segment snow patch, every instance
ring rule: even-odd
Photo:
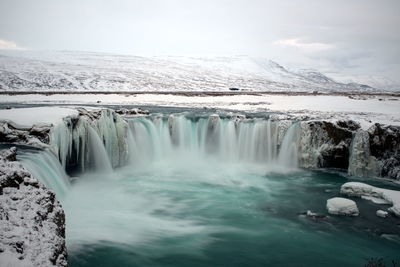
[[[376,213],[377,216],[380,217],[384,218],[388,216],[388,212],[381,210],[377,210]]]
[[[72,108],[54,107],[35,107],[33,108],[20,108],[14,109],[0,110],[0,121],[6,121],[15,126],[16,128],[31,127],[34,125],[39,125],[44,124],[51,125],[56,125],[62,122],[63,118],[70,116],[78,116],[78,111]]]
[[[396,216],[400,217],[400,191],[385,189],[372,186],[364,183],[356,182],[349,182],[342,185],[340,190],[341,194],[349,196],[366,197],[371,197],[384,200],[393,205],[392,207],[388,209],[390,211],[396,215]]]
[[[335,215],[357,216],[359,215],[359,211],[355,202],[349,199],[337,197],[329,199],[328,199],[326,207],[327,207],[329,213]]]

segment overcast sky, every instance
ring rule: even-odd
[[[312,67],[337,77],[354,76],[366,77],[377,76],[386,76],[400,84],[400,0],[220,0],[108,0],[0,0],[0,49],[16,50],[21,49],[44,50],[77,50],[139,55],[245,55],[266,57],[290,67]]]

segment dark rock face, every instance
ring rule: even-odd
[[[347,169],[349,164],[349,146],[344,143],[339,145],[335,146],[328,150],[322,151],[321,155],[323,160],[320,162],[321,167],[326,168],[332,168]]]
[[[115,110],[116,113],[122,115],[128,116],[143,115],[149,115],[149,111],[148,110],[144,110],[140,108],[128,109],[123,108],[121,109]]]
[[[306,136],[302,142],[306,144],[302,149],[303,154],[316,154],[316,159],[313,164],[310,156],[302,166],[307,168],[311,167],[324,168],[337,168],[345,170],[349,170],[349,174],[359,176],[367,175],[385,177],[393,179],[400,180],[400,127],[396,126],[387,126],[379,124],[375,124],[366,131],[360,129],[360,125],[356,122],[352,121],[339,121],[335,123],[324,121],[305,121],[303,129],[303,136]],[[366,138],[355,138],[356,134],[360,137],[360,132],[366,135]],[[353,146],[353,142],[358,144]],[[353,158],[350,157],[353,153]]]
[[[350,129],[357,127],[356,123],[352,121],[341,121],[335,124],[335,123],[324,121],[310,121],[305,123],[305,130],[303,126],[303,131],[309,133],[305,138],[304,143],[308,144],[303,149],[303,153],[317,154],[317,161],[313,163],[307,162],[304,167],[331,168],[347,169],[349,162],[350,146],[352,138],[352,132]]]
[[[65,241],[65,217],[64,212],[60,204],[55,198],[55,194],[30,175],[22,166],[21,164],[15,161],[16,157],[16,149],[13,148],[0,155],[0,249],[0,266],[60,266],[64,267],[67,266],[67,251]]]
[[[346,121],[338,121],[337,124],[339,127],[350,130],[351,131],[355,131],[359,129],[360,127],[360,126],[357,122],[350,120]]]
[[[320,121],[314,122],[306,122],[312,133],[310,138],[315,146],[319,148],[318,163],[316,167],[325,168],[331,168],[348,169],[350,162],[350,156],[352,152],[352,144],[356,132],[360,130],[359,124],[353,121],[339,121],[335,123]],[[359,164],[358,169],[363,168],[370,170],[362,173],[370,173],[371,176],[376,175],[393,179],[400,180],[400,127],[375,124],[367,130],[368,136],[365,146],[365,158],[356,160],[351,164]]]
[[[34,126],[29,130],[29,134],[38,138],[41,142],[46,143],[50,142],[49,141],[49,137],[50,129],[49,127],[40,127]]]
[[[374,124],[368,131],[370,137],[369,139],[371,156],[373,156],[382,163],[380,171],[380,175],[384,177],[388,177],[393,179],[400,180],[400,127],[392,126],[386,126],[379,124]]]
[[[347,169],[349,160],[349,149],[351,142],[352,137],[352,133],[350,129],[354,128],[354,122],[352,121],[344,122],[346,121],[340,121],[337,125],[329,122],[323,122],[323,128],[326,132],[332,141],[333,145],[330,149],[325,150],[321,153],[323,161],[322,162],[321,167],[334,168]]]
[[[380,124],[375,124],[368,130],[370,137],[370,143],[371,155],[380,158],[388,158],[394,154],[398,154],[400,150],[400,127],[390,126],[384,126]]]
[[[326,121],[322,122],[322,127],[326,132],[331,140],[332,140],[334,145],[337,145],[343,141],[347,141],[352,138],[352,132],[348,129],[352,128],[352,126],[354,122],[351,121],[347,122],[342,121],[338,124],[334,124],[330,122],[324,122]]]
[[[397,154],[388,159],[384,160],[383,165],[381,171],[381,176],[386,177],[388,177],[393,179],[400,180],[400,156]]]

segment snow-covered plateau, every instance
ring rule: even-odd
[[[230,90],[249,91],[269,91],[280,92],[287,91],[292,92],[347,93],[351,92],[364,93],[400,92],[400,86],[375,83],[371,86],[354,82],[346,83],[338,82],[316,70],[308,69],[290,70],[273,61],[267,59],[244,56],[222,57],[204,57],[158,56],[146,57],[80,52],[47,52],[19,51],[18,53],[4,52],[0,55],[0,91],[53,91],[57,92],[74,91],[96,91],[119,92],[146,91],[169,91],[173,92],[204,91],[226,92]]]

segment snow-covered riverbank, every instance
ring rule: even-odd
[[[250,112],[269,112],[289,114],[298,117],[304,117],[329,120],[330,119],[350,119],[358,121],[364,129],[369,128],[373,123],[377,123],[395,125],[400,125],[400,97],[388,96],[356,96],[322,95],[298,95],[272,94],[246,95],[242,94],[234,95],[219,95],[215,96],[203,95],[196,95],[192,96],[168,94],[52,94],[48,95],[40,94],[28,94],[26,95],[2,95],[1,103],[11,106],[13,103],[30,104],[49,104],[104,105],[170,106],[175,107],[206,108],[211,108]]]

